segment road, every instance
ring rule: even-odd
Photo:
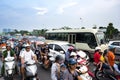
[[[50,69],[46,70],[39,64],[37,64],[38,68],[38,76],[40,79],[41,80],[51,80],[50,73]],[[21,80],[21,79],[20,75],[15,75],[14,78],[14,80]],[[91,63],[90,65],[90,70],[93,70],[93,66],[94,67]],[[0,77],[0,80],[4,80],[3,76],[1,79]],[[1,66],[1,62],[0,60],[0,64]]]
[[[41,80],[51,80],[50,73],[50,69],[47,70],[43,69],[41,65],[39,64],[37,64],[38,68],[38,76],[40,79]],[[92,63],[93,62],[90,62],[89,69],[91,71],[94,73],[94,71],[92,71],[96,68],[95,67]],[[13,80],[21,80],[21,79],[20,75],[15,75],[14,77],[15,79]],[[1,79],[0,77],[0,80],[4,80],[3,76]],[[1,66],[1,59],[0,61],[0,68]],[[104,80],[106,79],[102,79],[100,80]],[[120,60],[120,57],[119,58]]]
[[[39,64],[37,64],[38,70],[38,76],[40,79],[41,80],[51,80],[50,75],[50,69],[46,70],[42,68],[43,67]],[[19,75],[15,75],[14,78],[14,80],[21,80],[21,76]],[[2,78],[1,76],[0,80],[4,80],[3,76]],[[1,60],[0,62],[0,67],[1,65]]]

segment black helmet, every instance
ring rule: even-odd
[[[63,60],[62,56],[58,55],[57,55],[55,59],[55,61],[59,61]]]
[[[103,53],[103,57],[104,56],[108,53],[108,49],[105,49]]]

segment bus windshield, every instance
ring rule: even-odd
[[[98,40],[98,44],[104,44],[106,42],[104,33],[97,33],[96,36]]]

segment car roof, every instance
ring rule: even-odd
[[[114,42],[120,42],[120,40],[115,40],[113,41],[109,41],[109,45],[110,44]]]

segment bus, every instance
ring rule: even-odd
[[[105,35],[103,31],[99,29],[69,29],[67,30],[51,30],[47,31],[45,37],[46,37],[46,41],[48,42],[55,41],[63,41],[68,42],[73,45],[77,48],[82,50],[86,52],[89,56],[91,58],[93,58],[93,54],[91,53],[94,53],[96,47],[100,47],[102,51],[103,52],[106,48],[107,50],[108,46],[106,40]]]

